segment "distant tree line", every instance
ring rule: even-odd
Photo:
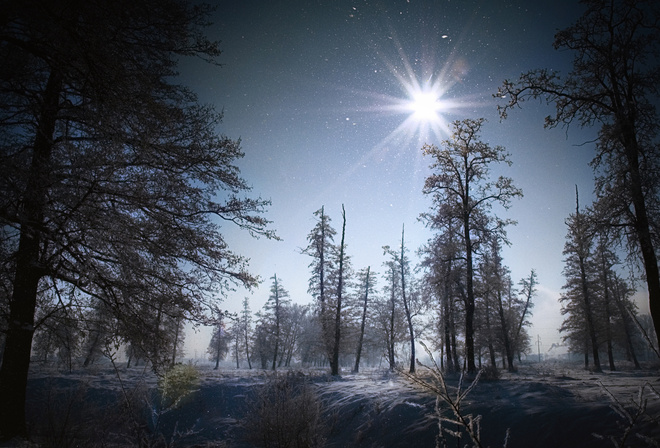
[[[339,374],[342,367],[352,367],[353,372],[359,371],[361,363],[384,366],[392,370],[404,364],[412,374],[415,370],[417,341],[422,338],[433,343],[442,355],[442,364],[449,370],[467,369],[473,371],[488,361],[495,368],[500,357],[505,368],[515,371],[515,364],[530,348],[529,336],[526,332],[538,281],[534,271],[520,282],[521,290],[516,290],[501,257],[501,244],[507,242],[504,227],[512,222],[497,217],[490,210],[494,201],[508,208],[511,200],[522,195],[509,178],[501,177],[492,182],[489,176],[489,164],[509,161],[502,147],[492,148],[478,137],[484,120],[455,121],[452,137],[443,143],[442,148],[426,146],[424,152],[433,158],[432,167],[434,173],[427,180],[424,193],[433,196],[433,209],[422,218],[439,233],[419,251],[422,260],[419,266],[411,266],[403,228],[400,242],[395,248],[384,246],[383,272],[380,277],[381,289],[376,288],[377,274],[368,266],[355,273],[344,243],[347,230],[346,212],[342,206],[342,231],[338,234],[323,206],[315,212],[317,222],[308,236],[308,246],[301,252],[311,257],[308,292],[314,300],[306,306],[291,303],[289,295],[276,275],[272,277],[271,293],[263,309],[256,314],[257,320],[251,338],[234,337],[234,353],[242,353],[249,366],[273,369],[289,366],[293,360],[305,366],[327,366],[333,375]],[[247,328],[239,320],[232,328],[243,335]],[[213,339],[208,353],[214,353]]]

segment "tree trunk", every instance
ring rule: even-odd
[[[100,336],[101,334],[98,328],[92,332],[94,332],[94,338],[88,350],[84,360],[83,367],[88,367],[92,363],[94,359],[94,355],[97,350],[98,346],[100,342]]]
[[[536,284],[536,277],[534,269],[532,269],[530,274],[528,290],[524,308],[517,326],[516,330],[514,334],[513,347],[517,350],[519,363],[521,360],[521,355],[519,342],[520,336],[525,320],[525,318],[529,309],[532,297],[534,293],[534,288]]]
[[[610,371],[615,371],[616,369],[614,361],[612,337],[611,322],[612,313],[610,305],[610,287],[607,272],[608,267],[606,266],[604,254],[602,254],[602,270],[604,294],[605,316],[605,327],[607,342],[607,351]]]
[[[319,255],[319,291],[320,313],[322,336],[327,358],[330,362],[331,353],[329,333],[326,311],[325,278],[325,251],[326,237],[325,232],[326,228],[325,223],[326,218],[324,212],[324,207],[322,207],[320,219],[321,223],[321,234],[320,243],[317,239],[317,251]]]
[[[634,349],[634,345],[632,339],[632,331],[630,317],[622,299],[623,295],[620,289],[621,287],[620,280],[615,278],[614,291],[614,299],[622,319],[626,339],[627,351],[632,359],[636,370],[640,370],[641,368]]]
[[[216,350],[215,359],[215,363],[214,370],[218,370],[219,368],[219,363],[221,356],[221,352],[222,350],[220,341],[218,341],[218,344]]]
[[[488,348],[491,366],[497,367],[496,361],[496,357],[494,347],[492,340],[492,331],[490,319],[490,310],[488,305],[489,301],[488,296],[484,297],[485,309],[486,333],[487,331]]]
[[[277,278],[275,273],[274,278],[275,300],[275,342],[273,358],[272,365],[272,370],[275,371],[276,369],[276,362],[279,348],[280,330],[280,313],[279,292],[279,288]]]
[[[513,359],[514,355],[512,350],[508,331],[509,331],[504,312],[503,305],[501,289],[497,291],[498,303],[498,312],[500,319],[505,354],[507,365],[506,367],[510,373],[515,371],[513,363]]]
[[[415,338],[411,312],[406,295],[405,282],[404,246],[404,230],[402,227],[402,236],[400,260],[399,259],[401,279],[402,297],[408,326],[410,341],[410,362],[409,373],[415,373],[415,362],[416,358],[415,353]]]
[[[457,346],[456,323],[453,318],[453,312],[452,310],[451,326],[452,324],[451,339],[452,351],[454,362],[455,371],[460,368],[460,363]],[[453,311],[453,306],[452,309]]]
[[[596,335],[595,325],[593,319],[593,313],[591,307],[590,297],[587,282],[585,267],[585,262],[583,257],[579,255],[580,271],[581,281],[584,305],[585,309],[585,316],[587,328],[592,350],[594,363],[594,372],[603,372],[600,363],[598,349],[598,343]]]
[[[589,349],[589,344],[586,338],[585,339],[584,358],[584,365],[585,370],[588,370],[589,368],[589,357],[588,353]]]
[[[247,306],[247,298],[244,300],[246,300],[245,311],[244,310],[245,315],[244,328],[243,327],[244,332],[245,344],[245,351],[249,369],[251,370],[252,368],[249,349],[249,329],[248,322],[249,324],[248,315],[249,317]]]
[[[453,372],[457,367],[453,362],[452,356],[451,333],[453,326],[451,322],[452,318],[453,307],[451,305],[451,280],[450,278],[452,267],[451,261],[448,261],[444,287],[443,308],[444,338],[446,357],[446,372]]]
[[[465,335],[466,353],[467,371],[470,373],[476,373],[474,346],[474,321],[475,303],[473,281],[473,261],[472,246],[470,234],[469,217],[466,211],[464,214],[464,235],[466,250],[466,284],[467,294],[465,306]],[[465,204],[465,211],[467,208],[467,204]]]
[[[392,280],[392,288],[390,300],[390,307],[391,305],[390,314],[389,328],[388,349],[389,365],[390,371],[394,371],[396,366],[395,363],[395,353],[394,349],[395,339],[394,331],[395,325],[395,292],[394,287],[395,283],[393,278]]]
[[[331,363],[331,374],[335,376],[339,375],[339,354],[341,334],[341,317],[342,305],[343,283],[343,276],[345,236],[345,231],[346,219],[344,207],[342,204],[342,216],[343,220],[342,229],[342,234],[340,247],[339,264],[337,298],[336,310],[334,326],[334,342]]]
[[[624,124],[623,129],[626,156],[628,161],[630,177],[629,188],[634,209],[635,217],[634,228],[640,246],[649,296],[649,307],[656,333],[656,342],[660,349],[660,274],[651,231],[650,223],[646,206],[640,173],[638,156],[641,152],[632,129]]]
[[[179,316],[177,316],[176,319],[176,323],[173,348],[172,358],[171,365],[173,365],[176,363],[177,349],[178,344],[179,336],[181,321]]]
[[[245,334],[245,344],[246,358],[248,363],[248,367],[251,371],[252,368],[249,350],[249,339],[248,334],[246,329]]]
[[[361,325],[357,348],[356,357],[353,373],[358,373],[362,348],[365,329],[367,309],[368,303],[368,297],[370,282],[370,265],[367,269],[365,283],[364,299],[362,316],[361,321]]]
[[[240,369],[240,349],[239,351],[240,345],[240,332],[239,332],[237,327],[235,325],[236,332],[235,339],[234,344],[235,342],[235,352],[236,370]]]
[[[27,381],[34,330],[34,317],[39,282],[44,274],[44,268],[40,266],[39,253],[42,242],[41,235],[49,176],[53,138],[59,105],[59,97],[62,86],[62,77],[54,70],[50,74],[43,96],[43,102],[39,117],[38,129],[35,137],[29,177],[23,199],[22,217],[19,244],[15,260],[16,264],[12,298],[9,304],[9,315],[6,342],[0,374],[0,393],[3,403],[0,407],[0,440],[8,440],[16,436],[27,437],[27,429],[25,415],[25,404]]]

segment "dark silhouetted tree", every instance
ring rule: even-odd
[[[384,275],[385,282],[382,300],[376,302],[376,310],[378,324],[382,334],[385,347],[385,351],[390,371],[396,369],[396,344],[400,340],[402,333],[402,323],[400,306],[397,299],[400,295],[400,271],[397,264],[396,258],[392,258],[384,263],[386,271]],[[389,246],[385,246],[384,250],[386,254],[391,252]]]
[[[444,355],[440,365],[448,372],[452,372],[459,368],[458,353],[456,346],[457,322],[459,318],[456,301],[459,300],[457,291],[463,288],[461,283],[465,277],[463,266],[465,258],[459,252],[459,243],[460,235],[456,234],[454,226],[450,222],[447,228],[438,227],[441,232],[434,235],[426,246],[422,248],[421,252],[424,256],[421,265],[426,271],[426,282],[430,284],[438,302],[439,328],[442,341],[440,347]],[[425,214],[421,217],[427,221],[427,225],[434,228],[433,217]]]
[[[573,70],[563,78],[559,73],[545,69],[533,70],[523,74],[516,83],[506,80],[495,96],[508,99],[508,103],[499,109],[503,119],[510,110],[528,100],[542,98],[556,106],[556,113],[546,118],[545,123],[548,128],[577,122],[582,127],[598,126],[599,132],[595,147],[596,155],[591,164],[597,173],[596,192],[600,219],[625,235],[629,242],[629,253],[642,261],[649,297],[649,304],[655,327],[656,339],[660,334],[660,275],[657,256],[660,233],[658,227],[660,211],[658,172],[660,159],[658,140],[658,123],[657,106],[659,97],[658,82],[660,35],[657,19],[660,15],[660,5],[654,0],[585,0],[586,12],[571,26],[555,34],[554,48],[560,50],[568,50],[574,53]]]
[[[401,298],[400,303],[403,308],[403,316],[405,317],[408,333],[408,337],[410,349],[410,356],[409,373],[414,373],[416,360],[415,351],[415,331],[413,323],[413,318],[416,310],[413,307],[412,301],[413,295],[410,288],[411,279],[410,278],[410,263],[406,254],[407,250],[405,246],[404,231],[402,227],[401,245],[398,251],[387,248],[387,252],[390,256],[395,267],[399,277],[398,284],[398,290]],[[395,299],[394,303],[400,302]],[[391,289],[396,291],[396,288]]]
[[[487,307],[484,312],[489,332],[493,335],[493,326],[490,322],[490,313],[497,313],[497,331],[506,362],[507,369],[511,372],[515,371],[513,344],[513,316],[510,274],[508,268],[502,264],[501,249],[498,239],[492,239],[488,249],[483,257],[480,267],[484,297]],[[493,357],[492,339],[488,341],[492,365]]]
[[[529,276],[520,280],[518,284],[520,287],[520,308],[519,317],[514,334],[514,339],[513,343],[516,350],[520,353],[522,348],[528,345],[528,341],[525,341],[523,330],[525,326],[531,324],[527,320],[532,314],[530,310],[534,305],[532,300],[536,294],[537,290],[538,282],[536,271],[532,269]]]
[[[623,345],[629,360],[633,362],[635,369],[639,370],[641,367],[637,355],[637,351],[635,342],[638,332],[634,322],[637,312],[636,306],[631,299],[634,293],[633,289],[629,287],[623,279],[615,273],[613,273],[613,296],[615,304],[619,313],[619,324],[622,328],[623,340]]]
[[[308,319],[309,307],[294,303],[292,304],[287,304],[283,309],[282,340],[281,338],[280,352],[278,366],[290,367],[294,355],[298,355],[300,351],[300,340],[304,330],[304,324]]]
[[[207,40],[203,30],[208,20],[208,8],[177,0],[148,0],[137,2],[71,2],[67,0],[39,0],[4,4],[0,28],[0,52],[4,64],[0,74],[0,206],[2,271],[10,278],[10,295],[3,361],[0,371],[0,438],[26,437],[25,396],[37,299],[44,286],[60,283],[62,290],[68,285],[89,298],[104,301],[121,324],[116,327],[134,336],[138,331],[155,334],[140,318],[151,304],[169,303],[189,319],[201,318],[205,303],[223,295],[231,284],[256,285],[256,279],[246,271],[246,260],[231,251],[219,230],[218,220],[233,223],[255,235],[273,236],[260,214],[267,202],[242,197],[248,186],[233,163],[242,156],[238,142],[216,134],[221,116],[210,107],[200,105],[192,91],[176,83],[177,64],[191,56],[214,62],[219,54],[217,43]]]

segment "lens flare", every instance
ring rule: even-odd
[[[409,104],[410,108],[416,120],[425,121],[433,121],[438,119],[438,113],[441,109],[441,105],[438,101],[437,95],[429,91],[420,91],[414,93]]]

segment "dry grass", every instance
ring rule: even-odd
[[[314,448],[324,446],[326,429],[322,419],[322,404],[312,386],[301,373],[290,372],[281,376],[274,375],[265,385],[260,387],[242,422],[248,441],[256,446],[267,448]]]
[[[435,411],[437,419],[439,433],[436,445],[437,448],[446,448],[448,444],[448,436],[457,440],[457,446],[464,446],[462,440],[467,437],[474,448],[483,448],[481,437],[481,422],[482,416],[464,412],[463,403],[468,395],[478,384],[482,371],[479,371],[469,383],[465,384],[466,377],[463,372],[459,378],[457,386],[453,387],[448,385],[443,372],[436,362],[430,350],[422,343],[431,361],[431,366],[427,366],[417,361],[422,370],[419,374],[411,374],[401,369],[400,373],[413,383],[434,394],[436,398]],[[506,448],[509,438],[509,429],[507,429],[503,444]],[[450,412],[448,417],[444,411],[445,406]]]

